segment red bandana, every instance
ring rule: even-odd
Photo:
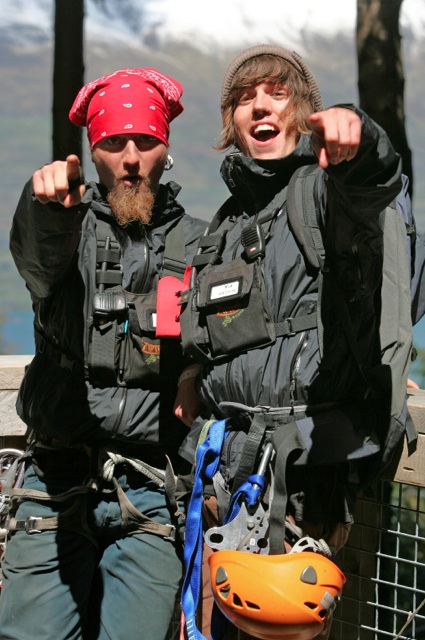
[[[100,139],[114,135],[133,133],[152,135],[168,146],[169,123],[184,110],[180,100],[183,90],[181,85],[176,80],[150,68],[139,69],[123,69],[102,77],[83,86],[79,92],[69,113],[70,120],[77,126],[86,126],[91,149]]]

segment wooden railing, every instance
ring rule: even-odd
[[[26,427],[16,414],[15,404],[20,384],[24,373],[25,367],[31,360],[33,356],[0,356],[0,436],[7,443],[10,438],[24,437]],[[405,445],[397,464],[390,472],[388,478],[398,482],[421,486],[425,486],[425,390],[415,390],[411,389],[408,402],[410,412],[419,433],[418,444],[415,451],[409,455]]]
[[[26,430],[26,426],[17,415],[15,406],[19,388],[21,382],[25,371],[25,366],[31,362],[33,356],[13,356],[0,356],[0,430],[1,446],[16,446],[23,443]]]

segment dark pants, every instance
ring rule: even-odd
[[[61,520],[56,530],[31,533],[17,531],[8,544],[3,565],[3,586],[0,599],[0,635],[3,640],[69,640],[132,640],[165,640],[170,625],[182,574],[182,564],[178,545],[157,535],[147,533],[128,535],[122,530],[122,520],[116,492],[110,484],[88,493],[63,503],[26,500],[20,505],[16,515],[20,521],[30,517],[50,517],[67,510],[78,500],[76,512],[81,515],[81,526],[76,525],[74,530],[61,527]],[[87,454],[74,450],[41,451],[27,470],[24,487],[59,495],[88,479],[89,465]],[[123,463],[116,467],[116,478],[133,505],[147,516],[161,523],[170,523],[170,515],[164,492],[153,482]]]

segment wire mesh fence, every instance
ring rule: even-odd
[[[335,612],[330,640],[425,640],[425,487],[395,482],[382,481],[372,490],[358,499],[355,522],[347,544],[340,552],[338,561],[347,578],[342,599]],[[169,640],[176,640],[179,636],[179,608],[176,606],[176,614],[170,629]],[[0,447],[5,445],[0,437]]]
[[[380,482],[373,491],[362,496],[358,503],[356,521],[346,547],[341,551],[339,562],[347,577],[347,581],[342,600],[336,611],[330,640],[425,640],[425,488],[392,482]]]

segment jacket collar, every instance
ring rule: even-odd
[[[295,150],[290,154],[282,158],[270,160],[259,160],[245,156],[240,152],[230,153],[224,160],[221,167],[221,175],[230,191],[244,210],[250,214],[258,213],[268,204],[275,194],[282,190],[288,183],[295,170],[301,166],[315,163],[316,159],[312,151],[310,143],[310,135],[302,134]]]

